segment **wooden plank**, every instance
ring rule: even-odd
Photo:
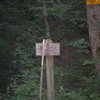
[[[53,63],[53,56],[46,56],[46,66],[47,80],[47,90],[48,96],[48,100],[54,100],[55,99],[54,94],[54,76]],[[48,43],[53,41],[51,41],[51,40],[47,40]]]
[[[46,56],[47,55],[55,56],[53,55],[58,56],[60,55],[60,44],[58,43],[47,43],[47,48],[44,55]],[[36,55],[38,56],[42,56],[43,51],[43,47],[42,43],[36,43]]]

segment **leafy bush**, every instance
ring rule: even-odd
[[[62,66],[55,66],[55,96],[56,100],[88,100],[99,100],[100,98],[99,92],[99,88],[100,80],[97,78],[95,73],[92,74],[92,76],[86,76],[77,70],[76,70],[72,68],[66,68]],[[22,71],[21,75],[17,76],[16,81],[13,82],[17,84],[13,84],[13,89],[14,93],[12,97],[11,95],[11,100],[38,100],[39,98],[39,83],[40,71],[39,67],[37,68],[33,68],[33,70]],[[47,100],[46,84],[45,80],[45,76],[44,75],[43,95],[43,100]]]

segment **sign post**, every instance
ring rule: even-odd
[[[48,100],[54,100],[55,99],[54,94],[54,73],[53,70],[54,72],[53,67],[53,63],[54,65],[53,60],[53,56],[59,56],[60,54],[60,44],[58,43],[53,43],[51,39],[47,39],[46,42],[46,48],[44,52],[44,56],[46,56],[46,68],[47,82],[47,88]],[[36,43],[36,55],[39,56],[43,56],[43,44],[41,43]]]

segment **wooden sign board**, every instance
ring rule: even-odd
[[[52,56],[59,56],[60,54],[60,44],[58,43],[48,43],[46,48],[44,52],[44,55],[47,56],[47,55]],[[36,55],[38,56],[42,56],[43,50],[43,44],[41,43],[36,43]]]

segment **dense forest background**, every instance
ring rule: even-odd
[[[40,66],[41,57],[36,57],[35,52],[35,43],[41,42],[43,38],[46,38],[45,25],[44,21],[43,8],[43,4],[42,0],[0,0],[0,100],[39,100],[39,96]],[[55,67],[54,71],[55,77],[55,90],[56,100],[100,100],[99,87],[100,81],[97,77],[94,65],[94,61],[92,57],[89,39],[87,24],[86,11],[86,7],[85,0],[47,0],[46,4],[48,9],[48,16],[47,18],[50,25],[50,29],[51,39],[55,42],[61,42],[61,57],[55,57]],[[46,91],[46,76],[44,76],[43,91],[43,100],[47,100]],[[45,72],[45,67],[44,70]]]

